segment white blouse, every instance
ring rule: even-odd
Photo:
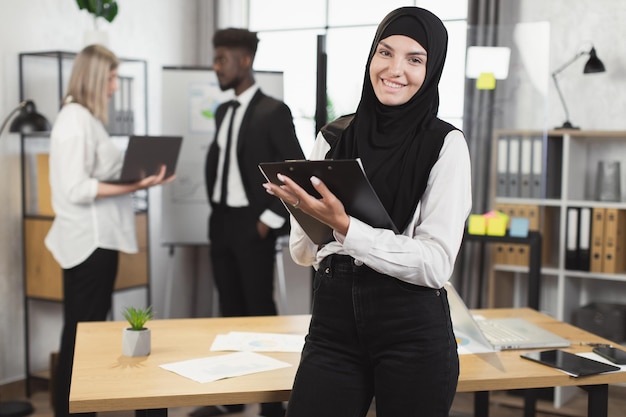
[[[130,194],[96,199],[99,182],[119,178],[123,161],[123,155],[110,138],[101,122],[97,119],[84,107],[76,103],[68,103],[63,106],[52,129],[50,141],[50,183],[52,195],[52,204],[55,216],[51,229],[45,239],[45,244],[62,268],[67,269],[78,265],[87,259],[96,248],[112,249],[130,253],[137,253],[137,246],[132,198]]]
[[[466,221],[471,209],[471,168],[468,148],[463,133],[453,129],[446,137],[437,161],[431,170],[425,192],[408,227],[399,235],[388,229],[374,228],[351,216],[347,236],[334,232],[335,240],[319,249],[306,235],[295,219],[291,216],[290,250],[292,258],[298,264],[317,268],[325,257],[332,254],[346,254],[379,272],[413,284],[440,289],[451,276],[462,239]],[[330,147],[322,135],[318,133],[310,158],[314,160],[324,159]]]

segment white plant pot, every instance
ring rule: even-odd
[[[133,330],[129,328],[124,328],[122,336],[122,354],[125,356],[129,356],[133,357],[138,356],[146,356],[150,354],[151,348],[151,334],[150,329],[146,328],[139,330]]]
[[[107,47],[109,46],[109,39],[108,32],[103,31],[99,30],[86,30],[83,35],[83,45],[88,46],[94,44],[98,44]]]

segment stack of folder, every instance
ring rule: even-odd
[[[134,133],[134,126],[133,95],[133,77],[118,77],[119,87],[109,102],[107,132],[112,135],[130,135]]]
[[[576,207],[568,207],[567,212],[566,265],[566,269],[582,270],[603,273],[618,273],[626,271],[626,211],[615,208],[605,207],[584,208]]]
[[[517,134],[498,134],[497,139],[497,160],[496,164],[497,176],[496,195],[500,197],[519,198],[556,198],[560,197],[561,159],[561,147],[548,137],[545,141],[542,134],[521,135]],[[544,165],[548,171],[544,173]]]
[[[542,198],[543,176],[542,172],[543,160],[543,140],[542,136],[501,135],[498,139],[497,180],[497,195],[502,197],[525,198]]]

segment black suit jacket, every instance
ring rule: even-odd
[[[258,167],[259,162],[283,161],[289,159],[305,159],[296,136],[292,115],[287,105],[283,102],[268,96],[258,89],[247,108],[241,123],[237,144],[237,158],[245,192],[251,208],[259,216],[267,209],[285,218],[285,226],[278,232],[283,233],[288,230],[288,213],[279,199],[268,194],[262,185],[266,181]],[[217,175],[217,169],[220,149],[217,143],[217,134],[226,114],[227,104],[221,104],[216,111],[216,131],[214,139],[209,148],[205,165],[205,183],[210,204],[214,205],[212,197]]]

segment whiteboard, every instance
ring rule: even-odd
[[[233,90],[221,91],[214,71],[209,68],[189,67],[163,67],[162,78],[162,135],[182,135],[183,139],[178,162],[175,181],[162,187],[161,234],[160,240],[163,245],[208,245],[208,220],[210,209],[206,193],[204,171],[205,160],[209,145],[213,140],[215,133],[214,112],[220,104],[233,98],[234,94]],[[265,94],[283,100],[283,74],[279,72],[254,72],[255,80]]]

